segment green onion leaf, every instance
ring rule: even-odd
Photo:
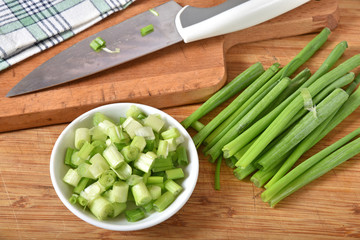
[[[301,96],[303,97],[304,101],[304,108],[309,111],[312,112],[313,112],[314,117],[317,118],[316,107],[313,103],[311,95],[309,90],[307,89],[309,88],[303,88],[301,89],[300,90]]]

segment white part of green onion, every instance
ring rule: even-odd
[[[147,118],[144,119],[144,125],[147,126],[151,127],[155,132],[160,132],[163,127],[164,127],[165,123],[161,118],[154,114],[149,114]]]
[[[141,181],[143,181],[143,178],[141,176],[137,175],[131,175],[126,181],[126,182],[129,186],[133,186],[140,182]]]
[[[85,188],[82,192],[81,190],[80,196],[87,200],[89,203],[91,202],[99,196],[105,191],[105,189],[98,181],[94,183]]]
[[[141,206],[146,204],[150,202],[152,199],[152,197],[149,192],[145,184],[142,181],[137,184],[133,186],[132,186],[131,190],[135,200],[135,202],[137,206]]]
[[[132,140],[136,135],[135,133],[137,130],[138,129],[143,127],[142,124],[137,121],[133,118],[131,117],[127,117],[127,118],[123,124],[122,126],[129,135]]]
[[[106,199],[103,197],[101,197],[99,196],[90,203],[89,206],[90,211],[100,220],[104,220],[113,216],[114,214],[114,208],[111,203]]]
[[[130,165],[125,162],[121,165],[121,166],[115,169],[116,168],[111,168],[121,180],[126,180],[130,177],[132,173],[132,169]]]
[[[75,132],[75,142],[74,140],[75,147],[76,149],[80,149],[85,142],[90,142],[90,130],[87,128],[77,128]]]
[[[144,137],[140,136],[135,136],[132,141],[130,145],[130,146],[135,147],[136,147],[141,151],[139,152],[143,152],[143,151],[146,146],[146,141]]]
[[[110,193],[110,201],[116,202],[123,203],[127,202],[129,186],[126,182],[120,181],[116,181],[118,182],[115,182],[112,189]]]
[[[109,169],[110,169],[110,167],[106,160],[104,159],[100,153],[96,153],[90,160],[91,166],[89,166],[89,172],[96,178],[100,177],[101,174],[105,171]]]
[[[98,126],[94,126],[94,127],[90,129],[90,133],[92,141],[97,140],[103,141],[105,142],[107,138],[107,134]]]
[[[118,151],[117,147],[112,144],[111,144],[103,151],[103,155],[104,157],[112,168],[118,168],[120,165],[125,163],[123,155]]]
[[[134,167],[135,167],[140,170],[146,173],[148,173],[150,171],[153,164],[155,160],[155,159],[150,152],[150,154],[146,153],[147,154],[141,153],[139,157],[139,158],[134,161]]]
[[[72,186],[76,187],[79,182],[81,179],[81,177],[76,170],[70,168],[65,175],[63,179],[64,182]]]
[[[185,142],[185,139],[183,135],[181,135],[174,140],[176,140],[176,144],[179,145]]]
[[[102,50],[108,53],[114,54],[115,53],[120,53],[120,48],[115,48],[115,50],[111,50],[106,47],[102,48]]]
[[[167,140],[164,140],[168,142],[168,150],[169,152],[176,151],[177,145],[178,145],[175,138],[170,138],[172,139],[165,139]]]
[[[155,11],[155,10],[151,8],[152,9],[149,9],[150,12],[156,16],[159,16],[159,13]]]
[[[152,200],[154,200],[158,199],[161,195],[161,191],[162,191],[160,186],[154,185],[149,185],[148,187],[147,185],[148,191],[149,191],[151,196],[152,196]]]
[[[131,105],[127,111],[126,110],[126,115],[127,119],[129,117],[135,118],[140,114],[142,113],[142,110],[138,107],[135,105]]]
[[[108,135],[108,129],[112,127],[117,126],[112,122],[110,121],[105,119],[106,120],[102,120],[104,121],[100,122],[98,126],[101,131],[107,135]]]
[[[142,127],[136,130],[135,133],[136,136],[141,136],[145,138],[147,140],[154,140],[155,138],[155,136],[152,128],[148,126],[144,126],[146,127]]]
[[[157,151],[157,155],[166,158],[168,154],[168,142],[165,140],[161,140],[160,139],[159,144]]]

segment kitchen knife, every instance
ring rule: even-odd
[[[186,43],[221,35],[241,30],[258,24],[273,18],[293,9],[309,1],[309,0],[229,0],[219,5],[208,8],[197,8],[189,6],[182,7],[173,0],[152,9],[158,14],[151,11],[144,12],[87,38],[72,46],[47,61],[34,70],[9,91],[6,96],[10,97],[40,90],[78,79],[121,64],[182,41]],[[96,52],[88,45],[97,37],[102,37],[106,42],[106,47],[110,49],[120,48],[120,53],[109,53],[104,51]],[[140,30],[149,24],[153,25],[154,31],[144,36],[140,35]]]

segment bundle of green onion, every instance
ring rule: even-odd
[[[325,173],[342,162],[359,153],[360,149],[357,144],[360,139],[344,145],[358,134],[358,129],[348,137],[346,141],[338,143],[333,147],[317,156],[314,160],[310,158],[311,163],[304,167],[291,169],[302,155],[319,141],[357,108],[360,104],[360,89],[354,91],[360,81],[360,74],[357,78],[351,71],[360,65],[360,54],[354,56],[332,69],[335,64],[347,48],[347,41],[340,42],[333,50],[317,71],[312,76],[309,69],[305,69],[292,78],[290,78],[326,41],[330,33],[329,29],[325,28],[312,40],[301,51],[292,61],[282,68],[277,62],[264,71],[260,63],[256,63],[220,90],[185,120],[182,123],[186,128],[192,126],[198,133],[192,138],[197,146],[204,145],[204,154],[209,156],[211,162],[218,161],[215,174],[215,188],[220,189],[219,174],[222,157],[227,165],[234,169],[234,175],[241,180],[252,174],[251,181],[258,187],[265,186],[266,190],[261,197],[272,206],[299,188]],[[237,93],[243,90],[234,100],[206,125],[200,124],[199,119],[234,95],[230,90],[237,89]]]
[[[118,123],[101,113],[96,113],[93,117],[93,128],[76,128],[74,143],[74,148],[67,148],[65,162],[70,168],[62,180],[75,188],[69,200],[72,204],[79,204],[83,207],[87,208],[100,220],[116,217],[124,211],[127,221],[134,222],[144,218],[154,210],[160,212],[167,208],[183,190],[180,182],[185,176],[183,169],[188,163],[187,151],[183,144],[184,138],[177,128],[171,127],[167,128],[164,120],[159,115],[151,114],[147,115],[133,104],[126,112],[126,116],[120,118]]]

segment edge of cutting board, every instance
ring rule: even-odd
[[[161,3],[166,1],[159,0],[157,4],[146,1],[135,2],[133,7],[129,8],[121,14],[115,14],[101,23],[46,51],[30,58],[0,73],[0,116],[0,132],[69,122],[86,111],[101,105],[117,102],[134,102],[147,104],[158,108],[162,108],[197,103],[205,100],[224,85],[227,79],[225,60],[225,54],[228,49],[237,44],[298,35],[317,32],[326,27],[333,29],[337,26],[339,18],[337,0],[328,0],[312,1],[292,11],[267,22],[248,29],[227,35],[188,44],[180,43],[133,61],[83,79],[58,86],[47,90],[12,98],[5,98],[6,94],[14,85],[35,68],[58,53],[77,42],[105,28],[113,25]],[[200,1],[190,1],[193,6],[204,7],[219,4],[217,0],[204,2]],[[186,5],[187,0],[177,1],[182,5]]]

